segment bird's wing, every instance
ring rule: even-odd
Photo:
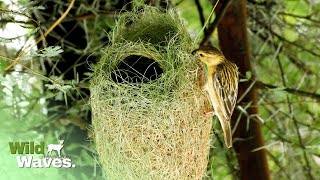
[[[226,63],[219,65],[218,66],[213,76],[213,84],[215,92],[217,93],[219,106],[221,107],[222,112],[225,117],[225,118],[230,119],[234,109],[236,103],[238,91],[238,71],[237,67],[234,63],[230,62],[226,62]]]

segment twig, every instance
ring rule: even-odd
[[[316,122],[318,120],[313,112],[312,112],[308,110],[305,112],[312,118],[313,122]]]
[[[27,53],[29,49],[30,50],[31,49],[46,37],[58,24],[60,24],[63,19],[64,19],[71,9],[72,8],[75,1],[76,0],[71,0],[71,1],[67,9],[55,23],[49,27],[49,28],[43,35],[38,37],[33,45],[29,46],[29,48],[25,50],[22,50],[20,54],[19,54],[15,60],[15,61],[5,68],[6,71],[12,68],[16,63],[20,61],[20,57]]]
[[[286,177],[286,178],[290,180],[291,179],[287,172],[286,171],[281,165],[277,158],[271,153],[267,150],[268,151],[266,151],[271,158],[280,169]]]
[[[317,19],[312,19],[312,14],[307,15],[305,16],[299,15],[288,13],[283,12],[279,12],[279,15],[290,16],[296,18],[305,19],[315,23],[320,23],[320,21],[316,20]]]
[[[314,179],[314,178],[311,172],[311,167],[307,156],[306,149],[304,144],[299,130],[299,126],[297,121],[294,115],[293,114],[293,107],[291,103],[288,95],[285,97],[287,98],[288,106],[291,118],[293,120],[294,126],[296,130],[300,146],[302,148],[303,152],[303,156],[305,160],[306,166],[307,175],[311,180]],[[286,86],[285,72],[284,71],[281,63],[280,58],[277,53],[276,57],[276,61],[277,60],[281,75],[283,85]]]
[[[271,127],[265,123],[264,125],[263,123],[264,127],[265,127],[275,135],[277,135],[275,136],[283,142],[285,142],[295,145],[295,144],[292,140],[282,137],[279,133],[275,131],[273,127]],[[253,117],[250,117],[250,119],[252,119],[258,122],[259,124],[260,122],[260,121]]]
[[[320,128],[315,127],[314,125],[310,124],[300,121],[297,120],[297,122],[303,126],[307,127],[311,130],[319,131],[320,133]],[[282,114],[286,117],[291,119],[291,116],[283,111],[279,110],[278,112]],[[277,108],[274,104],[276,103],[271,103],[271,101],[269,105],[270,105],[275,109],[273,110],[278,110],[278,106]],[[268,109],[265,107],[267,111],[271,114],[273,111]],[[292,100],[291,103],[292,105]],[[308,111],[307,112],[308,114]]]
[[[32,21],[24,21],[20,20],[8,19],[0,19],[0,23],[6,24],[7,23],[15,23],[20,24],[31,25],[35,26],[36,24]]]
[[[24,69],[28,70],[34,74],[39,76],[43,78],[48,80],[48,81],[53,83],[54,84],[58,84],[62,86],[63,84],[58,82],[58,81],[51,79],[50,78],[45,76],[38,72],[33,70],[25,65],[13,59],[0,55],[1,58],[11,61],[14,63],[21,65]]]
[[[181,0],[174,5],[174,6],[178,6],[185,0]]]
[[[280,40],[297,47],[298,48],[311,54],[315,56],[320,57],[320,54],[317,53],[311,50],[306,48],[304,45],[300,43],[301,44],[294,42],[292,42],[283,37],[277,33],[272,29],[270,28],[272,27],[267,24],[262,22],[262,21],[250,14],[250,17],[261,26],[267,30],[274,36],[278,38]]]
[[[78,21],[96,18],[97,16],[101,16],[109,18],[114,18],[123,12],[109,11],[103,11],[99,12],[100,11],[93,13],[87,13],[74,16],[65,18],[64,17],[63,22]],[[0,23],[17,23],[21,24],[32,25],[35,27],[38,25],[39,26],[43,26],[43,25],[55,22],[56,21],[50,20],[44,22],[40,21],[41,22],[36,23],[33,21],[23,21],[11,19],[0,19]]]
[[[229,155],[228,150],[226,150],[224,154],[225,154],[225,158],[229,169],[231,174],[234,176],[236,176],[236,173],[234,173],[238,171],[233,167],[233,165],[231,163],[232,158],[230,154]],[[212,133],[215,135],[215,136],[219,144],[219,145],[223,150],[224,146],[223,141],[221,139],[219,135],[215,132]],[[213,154],[213,148],[210,148],[209,159],[211,159],[211,155]],[[236,178],[234,177],[234,179],[238,179]],[[208,167],[209,169],[209,166]]]
[[[11,10],[0,8],[0,12],[11,13],[19,15],[26,17],[32,21],[36,24],[39,25],[39,23],[31,17],[23,13],[17,11]]]
[[[217,14],[216,15],[215,19],[214,20],[209,26],[207,30],[205,31],[205,35],[203,39],[200,44],[200,46],[202,46],[208,43],[211,36],[217,26],[220,22],[222,18],[225,14],[228,8],[233,2],[235,0],[229,0],[225,5],[223,2],[222,9],[221,13]]]
[[[289,54],[286,56],[288,56],[288,60],[291,62],[300,70],[307,73],[308,75],[313,74],[317,74],[315,73],[307,67],[307,66],[303,61],[299,60],[295,57]],[[266,42],[267,40],[268,42],[268,38],[261,33],[259,33],[255,30],[251,29],[251,31],[257,35],[260,39]],[[274,43],[275,46],[277,46],[279,45],[274,42],[269,41],[272,43]]]
[[[309,69],[308,69],[306,64],[302,61],[300,59],[300,61],[295,57],[289,54],[287,54],[287,56],[290,62],[292,62],[297,68],[302,70],[306,73],[308,74],[306,75],[317,74],[315,73]]]
[[[320,102],[320,94],[308,92],[296,89],[284,87],[280,87],[264,83],[260,81],[256,81],[255,83],[255,87],[261,89],[276,89],[287,92],[293,94],[301,96],[308,97],[314,99],[319,102]]]
[[[205,22],[205,18],[203,13],[203,9],[199,1],[200,0],[195,0],[196,6],[198,10],[199,15],[202,27],[203,25],[204,27]]]
[[[196,37],[193,44],[194,45],[198,43],[198,38],[199,38],[201,33],[204,32],[205,32],[205,30],[209,21],[211,18],[215,10],[215,9],[217,6],[219,2],[219,0],[217,0],[214,5],[208,17],[203,26],[201,30]]]
[[[247,0],[248,2],[254,5],[262,6],[266,6],[268,3],[268,1],[267,0],[262,2],[258,2],[253,0]]]

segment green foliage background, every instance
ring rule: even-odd
[[[44,73],[44,69],[40,66],[44,59],[50,57],[53,62],[60,61],[62,51],[76,51],[83,54],[99,56],[100,50],[103,46],[107,45],[108,33],[114,26],[114,21],[120,11],[111,7],[119,2],[109,0],[104,4],[103,8],[97,5],[102,1],[95,1],[96,5],[90,5],[83,1],[79,2],[75,15],[97,14],[97,16],[79,21],[86,34],[89,46],[84,50],[72,49],[72,44],[64,47],[54,46],[39,50],[35,49],[22,58],[22,63],[33,70],[31,71],[24,69],[18,72],[17,70],[5,71],[5,67],[12,63],[7,57],[13,59],[20,47],[13,49],[5,46],[13,39],[0,36],[0,128],[0,155],[1,159],[0,174],[0,179],[8,178],[15,179],[36,177],[40,179],[99,179],[103,177],[94,149],[94,145],[89,137],[90,130],[80,128],[81,123],[74,123],[80,112],[85,112],[89,110],[88,102],[86,98],[71,106],[69,102],[75,96],[81,94],[81,88],[88,87],[89,79],[91,74],[87,73],[88,78],[80,82],[76,80],[65,80],[63,76],[56,76],[44,77],[34,72]],[[319,117],[320,85],[319,77],[320,37],[320,5],[320,1],[291,0],[275,1],[248,0],[247,6],[248,16],[248,33],[250,40],[251,59],[254,71],[249,73],[260,82],[275,86],[275,88],[258,88],[258,103],[259,113],[268,156],[268,161],[272,179],[307,179],[320,176],[320,139],[319,135],[320,127]],[[48,144],[56,143],[59,136],[66,137],[64,154],[71,158],[78,167],[73,169],[19,169],[16,164],[16,156],[9,153],[8,141],[44,141]],[[219,144],[219,136],[212,140],[211,156],[207,174],[213,179],[237,179],[239,168],[237,164],[234,151],[226,149]],[[180,0],[174,0],[170,4],[178,10],[186,25],[193,39],[198,35],[202,27],[194,1]],[[52,98],[63,101],[68,110],[62,113],[67,116],[63,119],[53,115],[49,117],[46,112],[57,109],[61,106],[48,107],[46,99]],[[0,1],[1,9],[0,28],[4,29],[8,23],[18,23],[17,15],[13,13],[9,14],[6,10],[10,9],[9,5]],[[46,7],[36,7],[28,1],[17,1],[24,7],[16,11],[29,15]],[[41,27],[32,26],[28,23],[30,19],[26,19],[24,23],[18,24],[26,29],[25,37],[29,37],[40,31]],[[204,16],[208,17],[213,6],[211,1],[205,0],[200,0]],[[218,46],[216,30],[210,40],[213,45]],[[215,134],[222,135],[218,122],[214,121]],[[54,80],[65,85],[52,85],[47,78]],[[136,0],[133,4],[137,7],[144,2]],[[66,5],[61,1],[55,0],[56,5]],[[66,21],[75,17],[68,14]],[[246,107],[241,107],[245,114]],[[253,117],[248,117],[249,122]]]

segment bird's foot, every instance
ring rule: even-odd
[[[215,114],[215,113],[213,109],[210,111],[205,112],[205,115],[208,116],[214,116]]]

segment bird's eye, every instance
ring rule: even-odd
[[[204,57],[204,54],[200,53],[200,55],[199,53],[200,57]]]

